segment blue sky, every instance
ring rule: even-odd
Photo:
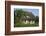
[[[35,9],[23,8],[14,8],[17,9],[23,9],[25,11],[32,12],[35,16],[39,16],[39,9]]]

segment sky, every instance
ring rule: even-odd
[[[23,8],[14,8],[17,9],[23,9],[25,11],[32,12],[35,16],[39,16],[39,9],[35,9]]]

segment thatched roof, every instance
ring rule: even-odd
[[[33,20],[35,16],[34,15],[32,12],[26,12],[27,15],[22,17],[21,20],[29,20],[29,21]]]

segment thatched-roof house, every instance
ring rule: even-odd
[[[31,12],[28,12],[24,13],[28,15],[22,17],[21,20],[24,21],[29,21],[29,22],[34,20],[35,17],[33,13]]]

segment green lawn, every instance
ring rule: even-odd
[[[31,23],[24,24],[23,22],[16,22],[18,23],[14,24],[14,27],[35,27],[40,25],[36,23],[29,24]]]

